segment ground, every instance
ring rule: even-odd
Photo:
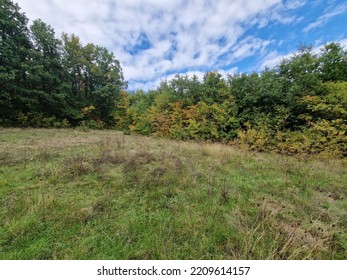
[[[0,259],[347,259],[347,159],[320,159],[251,152],[226,145],[211,143],[182,142],[130,135],[111,130],[45,129],[10,129],[0,128]]]

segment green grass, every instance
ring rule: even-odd
[[[290,157],[273,154],[254,153],[219,144],[188,143],[123,134],[115,131],[83,131],[68,129],[0,129],[0,259],[347,259],[347,171],[345,159],[334,160]]]

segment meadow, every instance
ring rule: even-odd
[[[0,128],[0,259],[269,259],[347,259],[347,159],[327,159],[253,152],[222,144],[178,141],[134,135],[128,135],[112,130]]]

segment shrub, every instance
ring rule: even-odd
[[[79,127],[81,130],[96,129],[103,129],[107,126],[106,125],[103,121],[99,120],[84,120],[79,123]]]
[[[59,128],[63,128],[70,127],[70,123],[67,119],[59,120],[54,116],[47,117],[42,114],[36,113],[29,113],[25,114],[23,113],[19,113],[17,117],[17,124],[21,127],[27,127],[48,128],[52,128],[50,127]]]
[[[53,124],[54,127],[57,128],[67,128],[71,126],[68,120],[66,119],[61,120],[63,121],[55,121]]]
[[[310,123],[310,127],[301,131],[287,131],[280,135],[282,136],[276,139],[278,140],[277,146],[279,151],[290,154],[294,154],[298,153],[303,154],[320,154],[321,156],[334,157],[347,156],[347,140],[346,133],[347,127],[340,118],[333,121],[322,120],[314,123]]]
[[[259,125],[255,128],[253,128],[248,124],[247,123],[247,128],[244,130],[239,130],[237,134],[237,137],[236,142],[239,147],[257,151],[262,151],[269,150],[271,145],[271,141],[270,140],[272,136],[271,131],[267,126],[263,125]]]

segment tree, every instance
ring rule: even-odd
[[[43,123],[47,126],[47,122],[63,121],[65,118],[75,125],[89,117],[110,124],[114,123],[114,111],[122,89],[127,88],[119,62],[114,55],[105,48],[91,44],[83,45],[78,36],[63,34],[62,41],[56,38],[53,28],[40,20],[35,20],[28,30],[28,20],[23,12],[22,14],[18,5],[9,0],[0,0],[0,83],[1,89],[0,96],[1,116],[0,125],[21,124],[39,126]],[[84,114],[86,108],[93,108],[93,114]]]
[[[35,20],[30,28],[32,43],[34,48],[32,52],[32,59],[29,63],[28,75],[27,79],[28,86],[35,95],[39,105],[36,111],[40,112],[47,116],[51,116],[53,115],[59,118],[63,117],[62,107],[64,107],[64,101],[65,95],[60,92],[60,86],[63,76],[63,69],[61,63],[61,41],[56,38],[54,31],[51,27],[40,20]]]
[[[285,59],[280,63],[279,68],[279,75],[285,80],[286,84],[284,89],[287,93],[293,97],[303,96],[311,93],[316,90],[319,85],[319,61],[317,56],[312,51],[312,46],[301,45],[299,49],[298,53],[294,54],[290,59]]]
[[[188,97],[189,87],[189,83],[190,83],[188,75],[182,75],[176,74],[173,79],[169,82],[169,86],[171,90],[177,99],[178,100],[186,99]]]
[[[1,36],[0,45],[0,104],[1,108],[0,119],[0,123],[6,124],[14,123],[16,118],[20,112],[27,112],[37,102],[32,97],[26,86],[27,78],[27,72],[28,63],[32,57],[30,57],[32,46],[29,37],[29,31],[27,27],[28,20],[23,12],[22,14],[18,5],[9,0],[0,0],[0,32]]]
[[[283,87],[282,91],[288,107],[290,111],[288,122],[290,129],[296,129],[305,126],[305,122],[300,117],[301,115],[306,113],[306,108],[299,102],[302,97],[309,95],[318,95],[322,93],[322,83],[320,79],[319,61],[319,57],[312,52],[312,46],[308,46],[302,45],[299,49],[298,53],[294,54],[290,59],[286,59],[281,62],[278,68],[278,72],[283,82]]]
[[[209,72],[204,75],[203,82],[202,91],[203,89],[202,96],[202,100],[207,103],[210,104],[217,102],[221,103],[222,102],[227,98],[228,94],[228,89],[226,83],[221,74],[220,74],[216,72]]]
[[[120,98],[120,91],[127,88],[127,84],[124,79],[121,67],[119,61],[115,59],[114,54],[110,52],[104,47],[94,46],[93,55],[95,59],[94,61],[89,61],[91,66],[86,73],[89,77],[90,81],[89,86],[91,90],[91,96],[92,102],[96,107],[98,111],[100,119],[108,122],[113,119],[112,112],[117,102]]]
[[[340,44],[336,43],[330,43],[325,45],[322,51],[321,57],[319,59],[321,71],[321,78],[323,82],[347,81],[347,53],[343,49]]]
[[[72,102],[77,111],[87,106],[94,106],[97,118],[108,123],[112,123],[114,119],[113,116],[113,111],[119,98],[119,94],[121,90],[126,88],[127,84],[124,80],[123,74],[118,60],[116,60],[113,53],[111,53],[105,48],[91,44],[84,46],[80,41],[79,37],[73,34],[70,36],[63,34],[64,51],[63,64],[67,75],[66,79],[69,85],[71,94],[70,102]],[[78,114],[75,110],[75,116],[78,120]]]
[[[243,123],[255,120],[255,115],[258,110],[256,105],[258,101],[259,97],[259,77],[258,73],[253,73],[248,75],[244,73],[245,74],[237,74],[228,77],[228,84],[231,89],[232,94],[235,98],[236,103],[238,110],[238,115]]]

